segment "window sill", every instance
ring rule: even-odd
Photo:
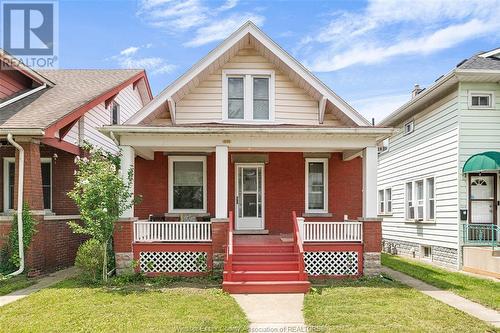
[[[423,220],[419,221],[415,220],[406,220],[403,222],[411,224],[436,224],[436,221],[434,220]]]
[[[393,215],[393,213],[378,213],[378,216],[385,217],[392,217]]]
[[[333,217],[333,215],[332,213],[324,212],[304,212],[306,213],[302,214],[302,217]]]
[[[209,217],[211,216],[210,213],[204,212],[191,212],[185,211],[187,212],[173,212],[165,213],[164,216],[167,217],[180,217],[180,215],[190,215],[198,217]]]

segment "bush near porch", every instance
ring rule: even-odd
[[[321,286],[317,284],[311,293],[305,296],[304,307],[304,315],[307,325],[316,326],[320,332],[478,332],[495,332],[494,328],[490,327],[483,322],[464,313],[429,297],[416,290],[394,281],[381,277],[363,278],[356,280],[334,280],[326,281],[327,285]]]
[[[201,331],[214,332],[230,331],[239,332],[248,331],[248,323],[242,311],[232,297],[222,291],[217,281],[206,278],[193,278],[189,279],[171,278],[145,279],[141,277],[137,280],[116,279],[104,286],[85,283],[75,279],[66,280],[52,287],[41,291],[26,298],[0,308],[0,332],[76,332],[80,331],[95,332],[195,332]]]
[[[500,311],[500,283],[487,279],[479,278],[462,273],[451,271],[413,260],[387,254],[382,254],[382,265],[401,272],[439,288],[444,290],[448,290],[456,294],[489,307]]]

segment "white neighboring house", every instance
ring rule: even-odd
[[[378,211],[383,220],[383,233],[384,247],[387,252],[396,253],[430,261],[440,265],[499,276],[500,272],[500,260],[495,249],[498,244],[499,207],[500,123],[500,49],[476,55],[462,62],[455,68],[426,89],[414,88],[412,99],[381,121],[379,125],[400,128],[391,137],[380,143],[378,173]]]

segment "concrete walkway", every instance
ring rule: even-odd
[[[386,267],[382,267],[382,272],[407,285],[420,291],[425,294],[446,304],[481,320],[486,322],[491,325],[500,328],[500,313],[492,309],[486,307],[450,292],[442,290],[411,277],[405,274]]]
[[[245,313],[250,323],[250,327],[249,332],[306,332],[306,327],[302,311],[303,306],[304,294],[232,294]]]
[[[51,286],[59,282],[68,278],[76,276],[78,270],[74,267],[69,267],[71,268],[64,269],[48,275],[39,279],[38,282],[31,286],[24,289],[18,290],[6,295],[0,297],[0,307],[18,300],[26,297],[31,294],[40,290]]]

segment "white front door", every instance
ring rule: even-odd
[[[263,214],[264,210],[264,166],[261,164],[236,164],[236,197],[235,199],[236,205],[235,209],[236,213],[236,230],[264,230],[264,224]]]
[[[492,224],[496,223],[496,206],[497,204],[496,199],[497,195],[496,190],[496,174],[483,174],[481,175],[471,175],[470,178],[469,196],[470,204],[470,223],[475,223]]]

